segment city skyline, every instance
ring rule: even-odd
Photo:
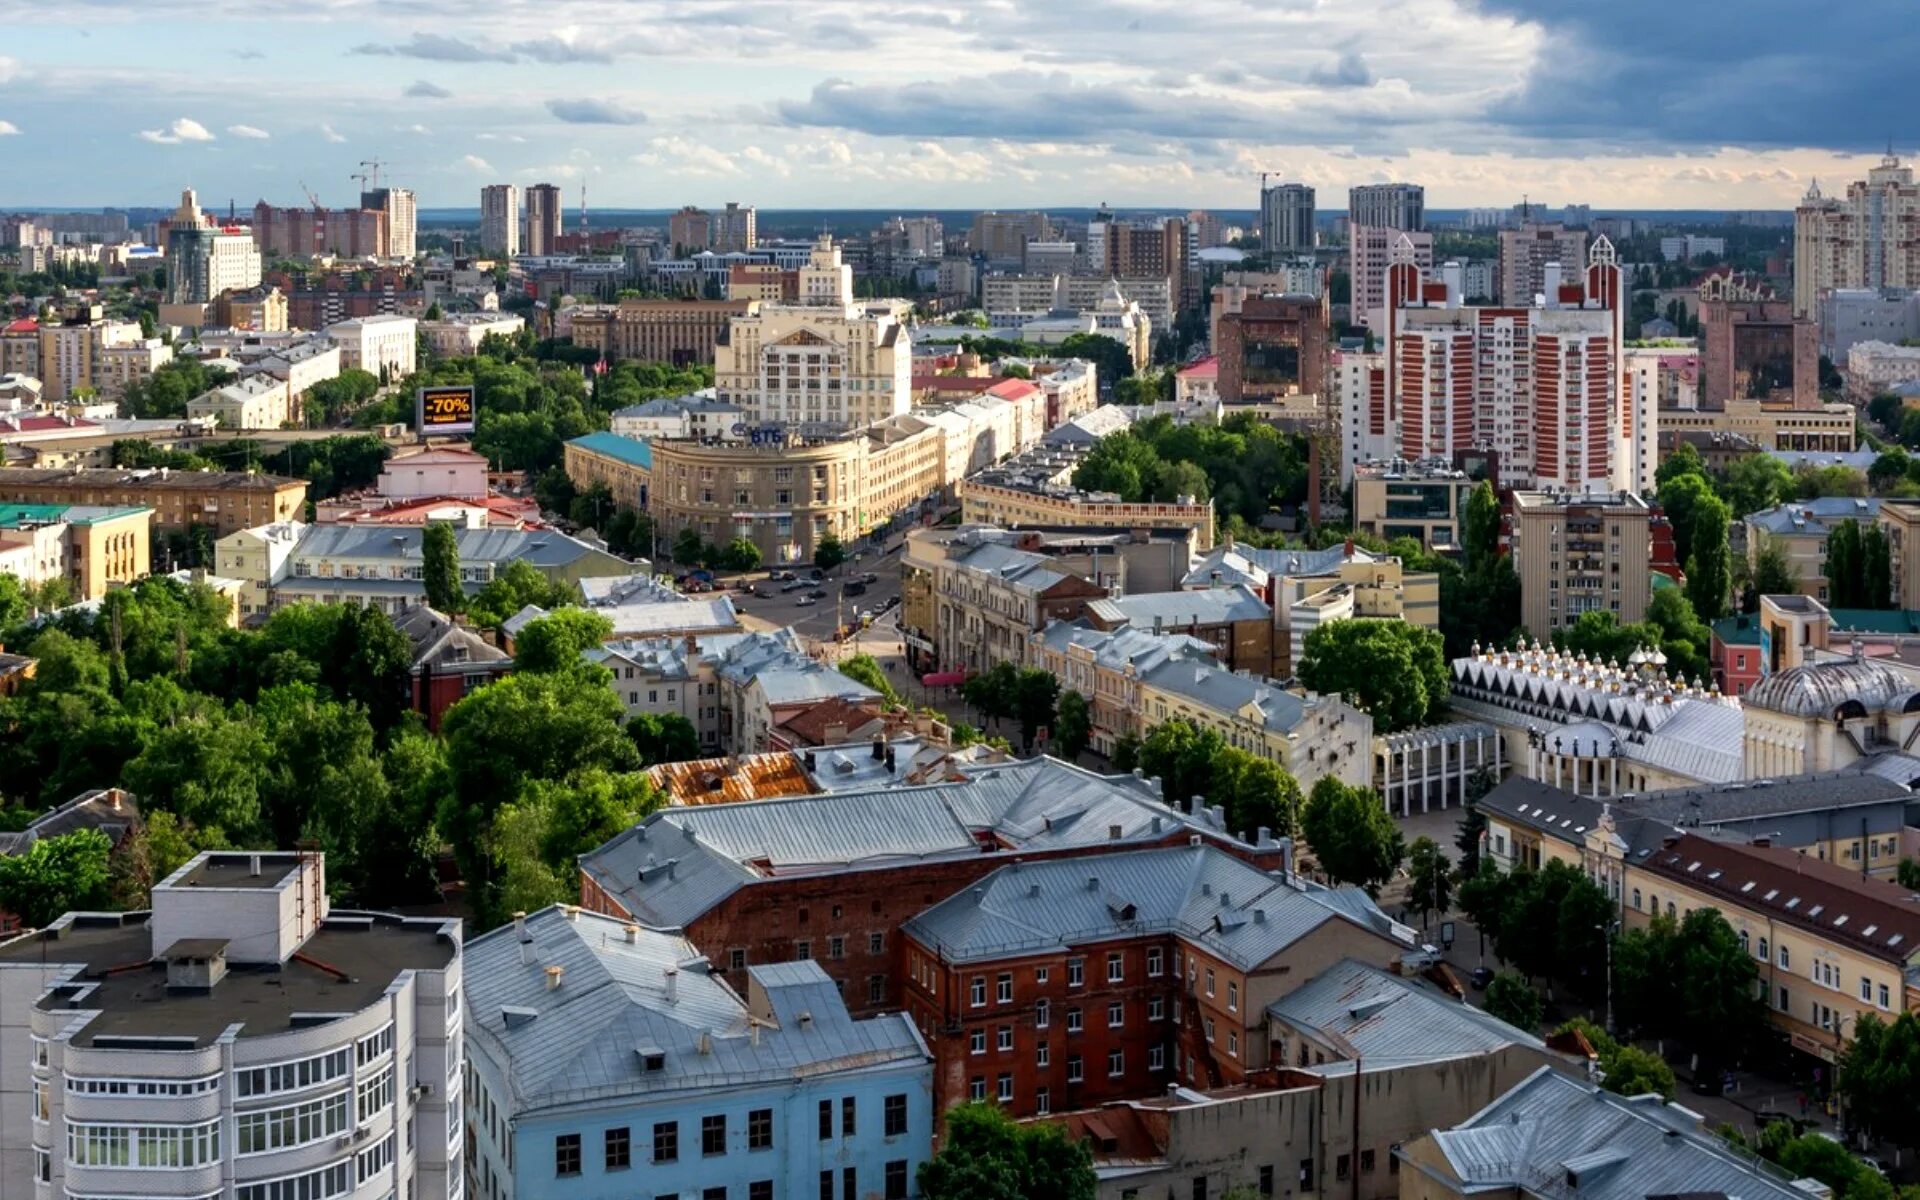
[[[1511,204],[1523,190],[1543,202],[1622,208],[1789,208],[1814,177],[1847,176],[1905,132],[1897,74],[1920,38],[1886,3],[1842,6],[1811,26],[1779,0],[1750,5],[1736,23],[1715,12],[1632,3],[1597,22],[1579,6],[1495,0],[1433,0],[1266,7],[1202,0],[1173,12],[1154,5],[811,5],[803,22],[773,0],[747,0],[718,9],[684,0],[576,0],[500,11],[480,26],[452,6],[290,3],[269,15],[235,4],[76,5],[54,10],[3,0],[20,20],[0,62],[0,150],[13,165],[0,205],[160,204],[184,185],[217,202],[299,204],[303,186],[342,206],[361,159],[383,159],[388,179],[417,191],[422,207],[472,207],[485,183],[558,183],[573,206],[583,182],[595,207],[665,207],[737,196],[773,207],[831,205],[856,191],[864,205],[956,208],[1055,203],[1252,207],[1261,170],[1316,186],[1333,206],[1350,185],[1407,178],[1426,184],[1433,208]]]

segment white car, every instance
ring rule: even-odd
[[[819,601],[810,596],[803,596],[795,601],[796,606],[812,606],[818,604]]]

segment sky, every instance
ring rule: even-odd
[[[1577,202],[1604,208],[1789,208],[1814,176],[1838,184],[1916,137],[1910,82],[1920,38],[1911,0],[1608,0],[663,0],[59,0],[0,1],[0,206],[171,205],[189,185],[207,206],[300,203],[307,186],[333,206],[351,202],[362,160],[380,159],[385,180],[414,188],[422,206],[474,207],[482,184],[552,182],[600,209],[750,202],[765,208],[957,208],[1061,205],[1254,207],[1261,172],[1316,186],[1321,208],[1343,208],[1348,185],[1396,179],[1425,183],[1430,208]]]

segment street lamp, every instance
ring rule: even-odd
[[[1611,921],[1593,927],[1603,933],[1605,953],[1606,991],[1606,1006],[1605,1029],[1609,1036],[1613,1036],[1615,1032],[1613,997],[1613,982],[1611,970],[1611,956],[1613,937],[1620,927],[1619,921]]]

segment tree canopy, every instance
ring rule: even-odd
[[[1432,721],[1443,711],[1450,693],[1442,635],[1401,620],[1355,618],[1321,623],[1306,635],[1303,658],[1296,668],[1299,677],[1311,690],[1345,696],[1372,716],[1377,733],[1390,733]]]
[[[1404,838],[1378,794],[1367,788],[1350,786],[1330,775],[1318,780],[1308,795],[1302,818],[1302,830],[1316,862],[1336,882],[1363,887],[1373,895],[1391,878],[1405,856]]]
[[[918,1185],[924,1200],[1093,1200],[1097,1192],[1097,1180],[1087,1145],[1071,1140],[1063,1127],[1052,1123],[1018,1124],[996,1105],[978,1101],[954,1107],[945,1114],[945,1134],[939,1151],[918,1168]]]

